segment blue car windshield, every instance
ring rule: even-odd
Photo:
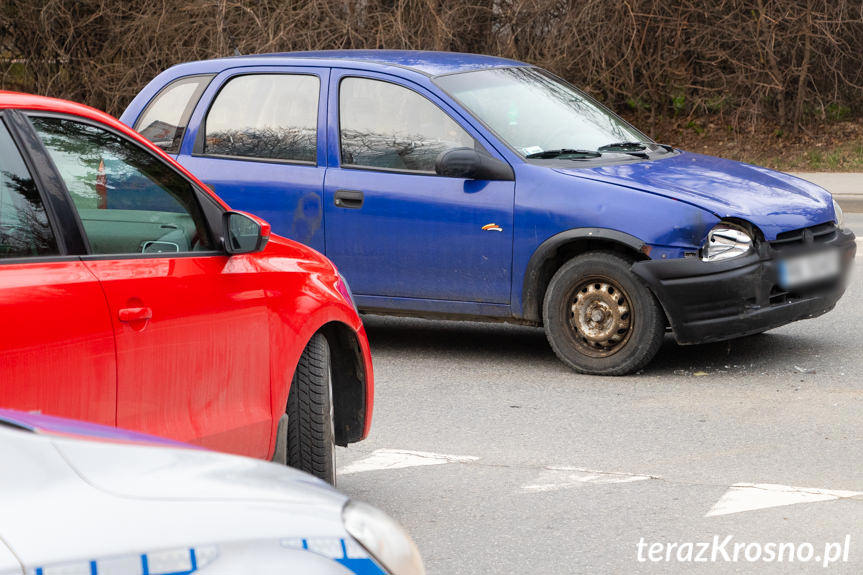
[[[442,76],[434,79],[435,83],[456,100],[514,150],[524,156],[536,156],[551,150],[585,150],[594,151],[613,144],[641,142],[648,145],[653,144],[650,139],[590,97],[542,70],[530,67],[512,67],[491,69]]]

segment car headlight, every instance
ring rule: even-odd
[[[426,575],[421,557],[415,544],[404,528],[383,512],[372,506],[361,502],[349,501],[345,506],[342,513],[345,529],[386,569],[393,575]]]
[[[833,202],[833,206],[835,214],[835,221],[837,228],[842,229],[844,228],[844,214],[842,209],[836,200],[834,198]]]
[[[726,223],[720,223],[709,232],[706,240],[701,250],[701,261],[720,261],[748,254],[753,248],[753,241],[751,236],[741,227]]]

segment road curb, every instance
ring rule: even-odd
[[[836,194],[833,198],[837,201],[844,212],[855,213],[863,213],[863,194]]]

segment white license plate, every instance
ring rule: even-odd
[[[838,249],[798,256],[779,261],[779,285],[785,289],[789,289],[816,282],[833,278],[840,274],[840,254]]]

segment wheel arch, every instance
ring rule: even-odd
[[[316,333],[324,334],[330,349],[335,436],[336,444],[342,446],[361,440],[364,434],[367,410],[367,376],[362,351],[356,334],[350,326],[338,321],[331,321],[318,329]]]
[[[590,227],[592,228],[575,228],[561,232],[547,239],[537,247],[529,260],[523,280],[522,299],[523,319],[542,324],[542,304],[549,282],[558,269],[567,261],[576,256],[589,251],[599,250],[614,251],[639,260],[648,260],[649,246],[645,242],[634,236],[614,229]]]

